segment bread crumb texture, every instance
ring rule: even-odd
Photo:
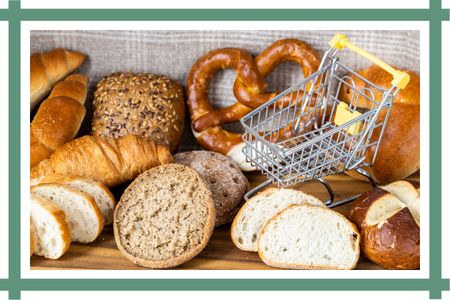
[[[176,264],[180,264],[194,256],[204,248],[212,232],[215,215],[213,200],[210,192],[201,178],[195,171],[185,166],[177,164],[168,164],[151,169],[141,175],[127,188],[115,213],[115,222],[120,244],[127,253],[136,258],[151,262],[163,262],[182,259]],[[168,263],[172,266],[177,263]]]

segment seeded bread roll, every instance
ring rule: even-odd
[[[92,135],[117,138],[125,135],[132,134],[150,138],[157,143],[168,146],[173,154],[180,144],[184,127],[184,95],[182,86],[175,81],[164,76],[146,73],[139,74],[129,73],[115,73],[107,76],[98,83],[94,95],[93,106]]]
[[[235,162],[229,158],[219,153],[207,151],[192,151],[175,154],[173,160],[177,163],[189,166],[198,172],[202,177],[212,193],[215,204],[216,212],[216,221],[215,226],[219,226],[232,221],[242,203],[249,184],[247,179]]]
[[[166,164],[146,171],[136,178],[124,192],[114,212],[114,233],[116,244],[123,255],[134,263],[145,267],[156,268],[169,268],[177,266],[191,259],[204,249],[213,231],[215,220],[215,210],[212,195],[202,178],[195,170],[180,164]]]

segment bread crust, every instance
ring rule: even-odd
[[[159,144],[168,146],[173,154],[181,143],[184,127],[185,104],[183,87],[176,81],[164,76],[147,73],[124,73],[120,72],[108,75],[99,82],[94,93],[93,107],[92,134],[97,136],[118,138],[125,135],[132,134],[149,138]]]
[[[291,269],[326,270],[324,269],[333,270],[350,270],[355,268],[360,256],[360,247],[356,247],[357,254],[356,258],[351,267],[347,268],[341,268],[334,266],[321,265],[313,266],[277,262],[269,259],[265,257],[261,250],[262,247],[260,246],[261,240],[271,223],[275,222],[281,215],[290,209],[300,206],[305,206],[310,207],[314,209],[319,209],[325,211],[330,212],[338,216],[348,224],[352,228],[354,232],[357,236],[356,240],[356,244],[360,245],[360,234],[356,226],[341,214],[333,210],[326,208],[321,207],[313,206],[309,204],[292,204],[277,214],[268,221],[264,226],[259,236],[258,241],[258,254],[262,261],[266,264],[270,266],[287,269]]]
[[[40,184],[51,183],[61,184],[65,185],[72,182],[79,181],[92,185],[96,186],[103,191],[107,198],[113,208],[115,208],[116,204],[115,197],[107,187],[102,183],[98,181],[91,179],[79,176],[64,176],[57,174],[53,174],[32,180],[31,179],[30,185],[35,186]],[[110,222],[106,222],[104,217],[104,225],[108,225],[112,224],[112,217]],[[88,192],[85,193],[89,194]],[[94,200],[95,202],[95,197]]]
[[[408,85],[404,90],[400,90],[395,99],[385,129],[374,165],[370,168],[366,168],[378,183],[388,183],[405,178],[417,171],[420,167],[420,78],[414,71],[406,70],[410,77],[410,81]],[[390,88],[392,76],[376,65],[372,65],[368,69],[357,72],[370,81],[385,89]],[[340,99],[347,102],[351,100],[352,94],[350,90],[342,89],[340,95]],[[354,81],[357,89],[361,90],[367,85],[353,75],[349,75]],[[358,107],[371,108],[371,103],[362,97],[358,101]],[[371,161],[375,150],[375,146],[369,148],[366,157],[367,162]],[[354,178],[364,179],[366,178],[353,170],[347,173]],[[374,130],[371,141],[378,139],[382,128]],[[381,94],[375,91],[375,97],[379,102],[381,99]],[[379,118],[384,118],[386,112],[382,111]]]
[[[172,162],[173,160],[169,150],[166,146],[158,145],[148,139],[132,135],[128,135],[117,139],[86,136],[73,140],[61,146],[52,154],[50,158],[42,161],[31,169],[29,178],[34,179],[53,174],[59,174],[65,176],[80,176],[90,178],[101,182],[110,187],[132,180],[138,175],[148,169],[158,165]]]
[[[184,152],[174,155],[174,159],[176,163],[182,164],[192,168],[197,171],[204,180],[206,184],[212,193],[216,209],[216,227],[224,224],[232,220],[242,204],[245,194],[249,186],[248,180],[234,161],[227,157],[219,153],[207,151],[191,151],[189,152]]]
[[[50,95],[40,106],[30,126],[30,166],[34,166],[41,161],[49,157],[54,152],[56,148],[71,140],[75,137],[79,130],[86,112],[84,105],[83,106],[87,93],[87,89],[88,77],[78,74],[68,76],[65,81],[60,82],[55,86]]]
[[[420,267],[420,227],[408,208],[403,202],[387,191],[380,188],[376,188],[359,197],[354,203],[349,215],[349,219],[355,223],[361,232],[361,249],[366,257],[372,261],[387,269],[416,269]],[[368,224],[367,219],[367,214],[372,205],[378,201],[382,200],[383,197],[393,197],[404,207],[388,212],[385,219],[380,221],[376,224]]]
[[[172,268],[180,265],[190,260],[200,253],[206,246],[213,232],[215,223],[215,215],[216,215],[214,203],[211,192],[209,190],[206,184],[198,173],[194,170],[184,165],[173,163],[172,164],[162,165],[149,170],[141,175],[127,187],[116,207],[114,214],[114,218],[113,227],[116,244],[122,254],[128,259],[134,263],[144,267],[159,269]],[[156,172],[162,168],[180,168],[183,170],[191,170],[189,171],[198,181],[200,186],[209,195],[209,199],[205,203],[207,206],[208,214],[205,227],[203,229],[204,232],[203,239],[199,245],[190,251],[178,257],[162,261],[152,261],[139,257],[137,257],[129,253],[122,244],[120,231],[118,223],[118,215],[121,209],[124,204],[124,200],[127,196],[128,191],[138,184],[139,184],[139,177],[147,175],[145,173]]]
[[[406,207],[378,225],[368,226],[362,229],[362,248],[366,257],[386,269],[404,269],[402,270],[417,269],[420,267],[420,229],[408,208]]]
[[[40,206],[46,209],[52,216],[56,221],[59,226],[59,230],[61,233],[61,238],[63,242],[63,248],[59,256],[51,257],[46,257],[52,259],[57,259],[61,257],[68,249],[72,241],[71,237],[71,233],[68,225],[65,220],[65,215],[63,211],[59,207],[53,203],[48,201],[44,198],[36,194],[32,194],[33,200],[38,202]],[[35,253],[35,246],[33,253],[36,255],[40,255],[37,253]]]
[[[30,108],[33,109],[50,91],[55,84],[79,67],[84,61],[86,57],[84,54],[74,51],[70,51],[60,48],[48,52],[31,54],[30,59]]]
[[[85,192],[79,191],[59,183],[43,183],[36,186],[32,187],[31,188],[31,192],[35,191],[37,188],[42,187],[56,187],[58,188],[63,187],[63,188],[68,190],[72,193],[76,194],[86,199],[87,202],[94,212],[98,221],[98,225],[96,229],[96,237],[98,237],[102,231],[104,226],[104,223],[103,216],[93,197]],[[81,241],[80,241],[76,241],[78,242],[85,243]]]
[[[242,217],[242,216],[247,209],[250,204],[255,200],[256,196],[263,196],[267,194],[269,194],[276,193],[279,189],[280,188],[273,187],[269,187],[258,193],[246,201],[244,203],[240,208],[238,212],[234,218],[230,229],[230,236],[232,241],[235,246],[241,250],[245,251],[249,251],[253,252],[253,251],[243,247],[242,246],[241,244],[237,242],[236,234],[236,227],[238,222]],[[315,198],[317,199],[318,203],[322,203],[319,199]],[[302,193],[304,193],[300,191],[296,192]],[[310,197],[316,198],[315,197],[314,197],[310,195]],[[325,207],[325,205],[322,206]]]

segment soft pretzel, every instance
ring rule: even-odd
[[[187,81],[187,100],[192,122],[192,130],[199,143],[207,150],[218,152],[228,156],[237,162],[242,170],[247,171],[254,169],[245,159],[242,149],[244,145],[240,134],[230,132],[222,128],[221,125],[237,121],[257,107],[274,97],[278,93],[266,92],[264,78],[278,65],[287,61],[297,62],[301,67],[305,78],[317,70],[320,64],[320,60],[315,50],[303,41],[292,39],[284,39],[275,42],[254,59],[246,50],[237,48],[227,48],[214,50],[199,58],[192,68]],[[209,82],[216,72],[230,67],[235,70],[237,76],[234,85],[234,95],[238,101],[231,106],[217,110],[213,110],[208,97]]]

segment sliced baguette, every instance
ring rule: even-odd
[[[303,192],[292,189],[268,188],[250,199],[244,204],[233,221],[231,228],[231,237],[234,244],[241,250],[257,252],[258,250],[257,242],[259,234],[265,223],[278,213],[287,207],[293,204],[309,204],[313,206],[326,207],[320,200]]]
[[[93,197],[97,205],[101,210],[105,225],[109,225],[112,224],[114,209],[116,202],[114,197],[107,187],[100,182],[90,179],[82,177],[68,177],[60,175],[54,174],[32,180],[31,183],[32,186],[45,183],[58,183],[63,184],[72,188],[79,191],[87,193]]]
[[[31,189],[32,192],[41,196],[57,205],[63,210],[71,232],[72,240],[76,242],[89,243],[95,240],[98,236],[103,228],[103,218],[100,210],[91,196],[86,193],[78,191],[62,184],[41,184],[36,186]]]
[[[71,240],[70,230],[65,220],[65,213],[55,204],[32,192],[31,197],[31,211],[30,209],[31,219],[30,224],[31,228],[30,237],[31,247],[30,247],[35,255],[42,256],[52,259],[57,259],[63,255],[69,247]]]
[[[285,209],[270,220],[266,224],[261,232],[258,242],[258,253],[263,262],[270,266],[291,269],[354,269],[359,258],[359,247],[360,237],[355,225],[350,222],[342,215],[330,209],[321,207],[315,207],[307,204],[299,205],[294,204]]]

